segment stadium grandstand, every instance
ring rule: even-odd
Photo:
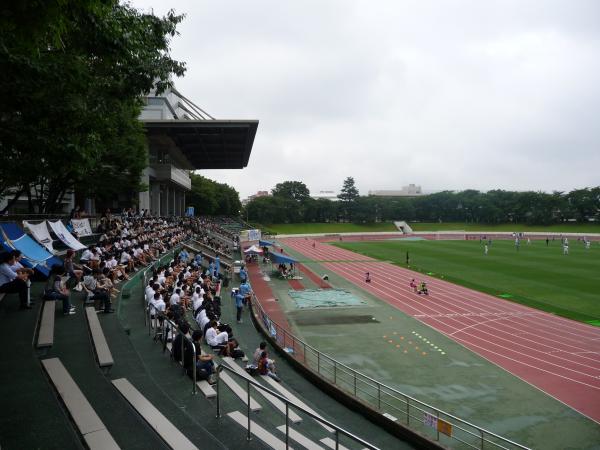
[[[416,433],[407,432],[415,444],[404,444],[396,432],[385,431],[339,399],[333,386],[326,397],[286,357],[277,358],[277,382],[272,382],[260,360],[255,368],[265,375],[249,376],[244,368],[258,358],[255,354],[261,341],[268,341],[269,356],[290,350],[271,335],[261,336],[266,316],[253,293],[247,305],[260,313],[261,321],[232,324],[234,309],[229,288],[240,280],[231,279],[238,237],[234,230],[244,226],[231,219],[161,217],[128,213],[108,218],[96,244],[86,248],[71,234],[49,233],[52,240],[78,250],[76,263],[71,249],[62,262],[54,256],[41,263],[38,259],[46,247],[34,240],[41,234],[25,235],[16,224],[3,224],[3,275],[12,267],[17,273],[1,303],[0,312],[3,317],[3,405],[6,411],[0,430],[3,448],[242,448],[286,448],[286,441],[312,448],[334,448],[338,439],[341,448],[410,448],[416,444],[435,445]]]

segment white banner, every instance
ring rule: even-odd
[[[53,244],[53,240],[50,235],[45,221],[39,224],[33,224],[27,221],[23,221],[24,226],[28,228],[29,231],[35,239],[38,242],[46,248],[49,252],[54,253]]]
[[[240,242],[255,241],[257,241],[261,239],[261,230],[259,229],[252,229],[250,230],[242,230],[240,233]]]
[[[86,248],[86,246],[82,244],[67,230],[63,223],[60,220],[55,222],[48,221],[48,223],[58,238],[66,245],[72,249],[77,251]]]
[[[89,236],[93,234],[90,226],[89,219],[85,218],[86,219],[71,219],[72,224],[75,232],[80,237]]]

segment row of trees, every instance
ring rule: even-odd
[[[241,208],[241,203],[239,197],[239,193],[233,188],[226,184],[217,182],[196,174],[190,174],[192,186],[191,190],[186,199],[186,204],[190,206],[194,206],[196,214],[203,215],[222,215],[237,216]]]
[[[123,193],[140,191],[140,174],[148,162],[143,128],[138,120],[142,105],[142,97],[155,87],[159,93],[169,86],[171,75],[181,76],[185,70],[184,64],[172,59],[169,54],[169,43],[183,17],[170,12],[163,18],[141,12],[117,0],[7,1],[0,16],[0,158],[0,197],[8,200],[7,210],[21,195],[29,195],[30,210],[49,213],[57,211],[66,192],[74,188],[85,196],[111,198]]]
[[[311,198],[309,190],[302,182],[288,181],[276,185],[272,192],[272,196],[256,198],[245,206],[245,213],[249,220],[265,224],[274,223],[322,222],[349,221],[360,223],[382,221],[400,220],[434,222],[460,222],[549,224],[575,219],[581,223],[593,219],[600,221],[600,187],[578,189],[567,193],[561,192],[546,193],[529,191],[523,192],[496,190],[485,192],[474,190],[467,190],[458,192],[446,191],[424,196],[410,198],[359,196],[352,178],[346,178],[338,201]]]

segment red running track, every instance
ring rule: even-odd
[[[323,266],[433,328],[597,422],[600,422],[600,329],[475,291],[387,263],[375,261],[358,254],[317,242],[313,249],[312,241],[299,238],[284,239],[286,245],[314,260],[344,260],[348,262],[320,262]],[[412,278],[426,281],[430,290],[430,295],[426,297],[415,294],[408,286]],[[372,280],[368,285],[364,280],[364,275],[369,270]]]

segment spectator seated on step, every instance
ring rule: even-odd
[[[23,273],[18,273],[10,267],[15,265],[16,260],[13,253],[5,253],[1,255],[0,263],[0,293],[16,293],[19,295],[20,305],[20,309],[31,309],[31,305],[28,304],[28,296],[27,275]]]
[[[90,247],[89,247],[85,249],[84,250],[81,255],[79,261],[82,265],[86,265],[89,266],[93,253]]]
[[[163,299],[159,291],[154,293],[154,297],[150,303],[151,318],[158,317],[159,321],[164,320],[164,316],[166,309],[166,304]]]
[[[72,306],[69,298],[70,294],[69,290],[65,287],[66,281],[65,270],[63,266],[57,264],[52,266],[50,276],[47,282],[43,297],[46,300],[62,300],[63,315],[71,315],[75,314],[75,307]]]
[[[64,261],[64,265],[66,273],[71,277],[76,277],[79,281],[83,275],[83,268],[81,265],[74,263],[74,259],[75,253],[72,249],[68,249],[65,256]],[[81,263],[81,258],[80,261]]]
[[[111,300],[110,291],[98,284],[98,279],[101,274],[98,268],[91,271],[86,268],[83,279],[83,285],[87,295],[87,301],[94,302],[97,300],[102,303],[104,313],[109,313],[114,312],[111,306]]]
[[[14,257],[15,261],[11,267],[17,274],[25,276],[24,280],[28,281],[30,277],[34,274],[34,269],[24,267],[21,262],[23,258],[22,252],[17,249],[11,251],[11,253]]]
[[[222,349],[227,346],[230,340],[230,334],[226,331],[222,331],[219,327],[219,323],[215,320],[210,321],[210,327],[206,331],[205,336],[207,343],[211,348],[216,349]]]
[[[192,334],[192,344],[195,349],[196,359],[195,364],[197,380],[207,380],[212,383],[214,380],[212,376],[214,372],[214,368],[213,355],[202,353],[201,346],[202,332],[196,329]],[[189,345],[184,347],[184,366],[189,376],[193,378],[193,360],[194,354],[192,346]]]
[[[279,377],[275,372],[274,361],[269,359],[267,351],[262,351],[258,363],[258,372],[262,375],[266,375],[274,379],[279,382],[281,381]]]

